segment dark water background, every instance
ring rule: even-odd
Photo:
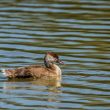
[[[43,64],[43,57],[46,51],[53,51],[59,54],[61,58],[65,63],[65,65],[61,66],[63,73],[62,77],[63,77],[60,88],[56,88],[55,86],[51,86],[47,85],[41,81],[23,81],[25,80],[17,81],[7,81],[0,71],[0,110],[64,110],[110,110],[110,1],[108,0],[0,0],[0,68],[12,68],[34,64]]]

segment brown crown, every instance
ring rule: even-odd
[[[47,55],[50,55],[57,59],[59,59],[58,55],[53,52],[47,52]]]

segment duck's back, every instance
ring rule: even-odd
[[[32,78],[30,77],[39,78],[44,76],[48,76],[55,75],[54,69],[53,71],[52,68],[50,69],[43,66],[35,65],[31,65],[33,66],[22,67],[14,69],[11,69],[3,70],[4,75],[11,79],[12,78]]]

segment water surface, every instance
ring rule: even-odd
[[[42,64],[44,55],[48,51],[53,51],[59,54],[61,59],[66,63],[60,66],[63,72],[62,78],[61,87],[57,88],[58,82],[32,81],[28,80],[12,81],[8,81],[0,72],[0,108],[3,110],[16,110],[28,110],[75,110],[110,110],[110,1],[108,0],[44,0],[8,0],[1,0],[0,3],[0,64],[1,68],[13,68],[35,64]]]

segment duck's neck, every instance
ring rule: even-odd
[[[52,64],[48,59],[47,54],[44,58],[44,63],[46,68],[51,68]]]
[[[45,67],[51,69],[56,72],[56,74],[61,76],[61,69],[59,68],[60,67],[55,64],[50,62],[49,62],[46,56],[45,55],[44,61]]]
[[[61,76],[62,73],[61,70],[59,66],[55,64],[53,64],[52,67],[54,69],[58,76]]]
[[[46,68],[50,68],[51,67],[51,63],[50,65],[49,61],[46,60],[46,58],[44,58],[44,63]]]
[[[55,65],[57,64],[50,63],[45,60],[44,59],[44,63],[46,67],[46,68],[53,69],[51,70],[55,71],[58,76],[61,76],[62,72],[61,74],[61,68],[60,70],[59,66]]]

